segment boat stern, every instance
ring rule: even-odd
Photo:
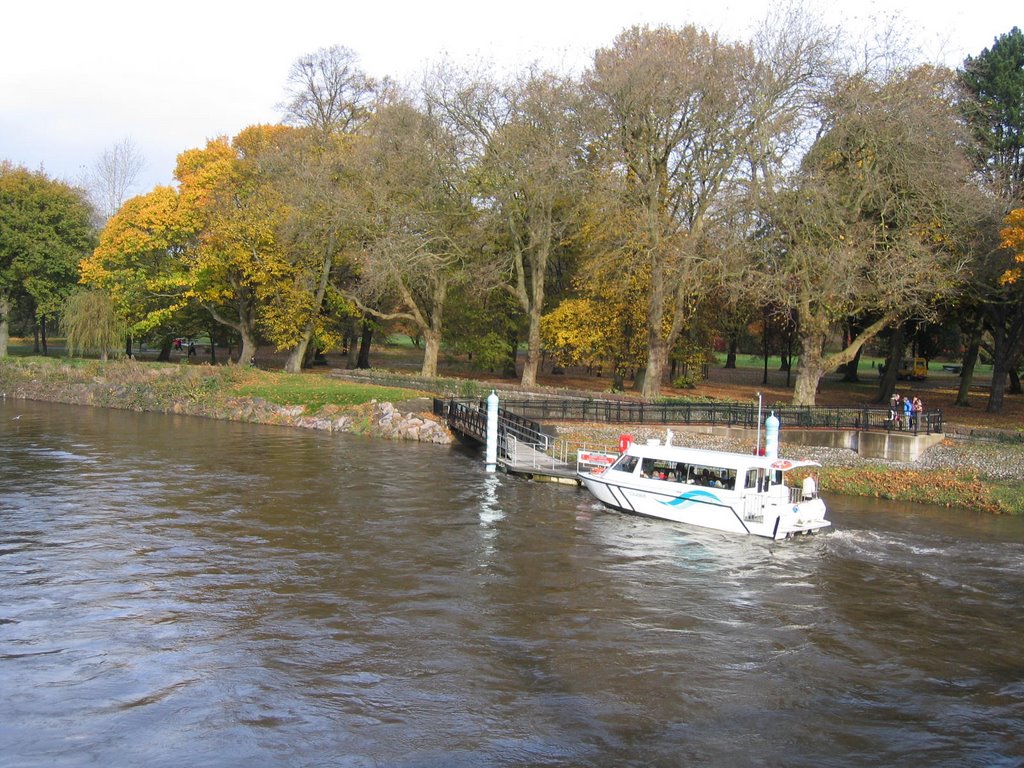
[[[772,537],[776,540],[783,539],[792,536],[811,533],[831,526],[831,522],[825,518],[826,508],[824,503],[819,497],[795,503],[778,511]]]

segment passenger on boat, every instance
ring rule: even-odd
[[[816,484],[816,480],[813,473],[806,475],[803,481],[801,494],[803,499],[812,499],[816,497],[817,493]]]

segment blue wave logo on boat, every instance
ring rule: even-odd
[[[707,503],[719,504],[720,500],[715,494],[705,490],[696,489],[687,492],[670,501],[659,502],[667,506],[680,506],[692,504]]]

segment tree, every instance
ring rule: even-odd
[[[272,283],[261,289],[261,327],[277,348],[289,350],[285,371],[299,372],[317,348],[326,348],[340,344],[342,332],[338,322],[352,313],[352,307],[338,295],[338,286],[350,281],[355,271],[355,254],[363,242],[367,220],[367,186],[362,175],[366,140],[359,137],[339,135],[322,142],[305,130],[294,134],[277,159],[273,183],[279,186],[285,208],[278,235],[281,262]]]
[[[91,250],[95,238],[91,223],[92,211],[78,190],[64,183],[50,179],[43,172],[34,172],[3,162],[0,166],[0,357],[7,355],[9,339],[9,321],[14,301],[20,297],[28,301],[33,316],[40,324],[58,315],[66,298],[77,282],[79,260]]]
[[[1015,26],[1010,33],[1001,36],[978,56],[967,58],[959,74],[961,82],[971,98],[963,101],[963,110],[977,140],[974,156],[977,167],[988,181],[988,186],[1003,203],[1003,209],[991,219],[996,222],[1024,198],[1024,34]],[[993,242],[993,247],[972,275],[973,301],[965,307],[971,328],[985,327],[991,338],[994,372],[987,410],[997,413],[1002,407],[1007,374],[1013,375],[1019,354],[1019,336],[1024,330],[1019,319],[1024,310],[1018,305],[1024,298],[1011,279],[1015,267],[1005,264],[1006,251]],[[965,366],[959,402],[965,401],[972,366]],[[976,349],[981,340],[971,338],[967,351]],[[984,234],[983,240],[997,240],[995,231]],[[1003,227],[1014,227],[1012,219],[1007,219]],[[1000,225],[993,223],[993,231]]]
[[[209,141],[204,149],[193,149],[179,155],[176,173],[179,182],[183,221],[194,234],[184,255],[190,287],[189,298],[199,302],[215,321],[236,331],[242,340],[240,361],[246,363],[255,356],[261,298],[274,292],[279,278],[289,270],[279,234],[287,212],[280,186],[275,184],[271,166],[266,163],[267,157],[274,157],[291,129],[283,126],[254,126],[244,130],[230,143],[224,138]]]
[[[116,213],[128,198],[129,194],[145,164],[145,160],[131,139],[126,138],[103,151],[85,180],[90,197],[99,216],[101,226]]]
[[[960,80],[973,99],[966,103],[966,113],[976,138],[979,165],[988,175],[990,186],[1011,203],[1024,199],[1024,33],[1015,26],[1010,32],[997,38],[991,48],[984,49],[978,57],[967,57],[959,74]]]
[[[62,320],[62,325],[66,338],[67,353],[72,356],[90,351],[99,354],[101,360],[106,361],[110,352],[118,349],[123,342],[127,331],[126,323],[116,310],[113,301],[105,291],[93,289],[84,289],[73,292],[66,300]]]
[[[269,296],[264,308],[263,324],[277,347],[290,349],[284,369],[297,372],[309,356],[310,343],[316,337],[319,346],[331,346],[342,333],[331,325],[326,309],[331,305],[350,315],[335,287],[348,281],[353,273],[352,256],[365,231],[367,204],[365,179],[360,178],[367,142],[358,135],[375,111],[378,85],[360,70],[354,52],[337,46],[301,58],[293,65],[289,78],[288,122],[303,127],[289,140],[284,154],[279,158],[277,180],[290,210],[280,234],[289,265],[287,276]]]
[[[287,82],[287,100],[284,105],[287,123],[311,128],[324,139],[339,133],[354,133],[369,119],[376,96],[378,85],[359,68],[357,55],[350,49],[340,46],[332,46],[301,57],[292,65]]]
[[[618,213],[612,214],[609,232],[619,240],[604,247],[624,263],[642,263],[649,280],[646,305],[647,364],[641,390],[647,398],[658,394],[676,340],[698,311],[723,268],[719,258],[730,249],[720,240],[733,237],[737,206],[748,205],[754,179],[784,159],[785,151],[803,121],[819,68],[827,61],[827,39],[795,17],[783,17],[754,45],[730,44],[691,25],[682,29],[636,27],[621,34],[610,48],[597,51],[587,84],[605,117],[603,170],[606,181],[618,181]]]
[[[182,208],[177,191],[173,187],[159,186],[148,193],[126,201],[109,220],[101,233],[96,249],[80,263],[80,280],[84,285],[103,290],[119,315],[127,322],[130,335],[144,337],[155,332],[181,332],[176,326],[177,319],[188,304],[189,281],[184,256],[195,233]]]
[[[929,317],[937,297],[948,297],[955,291],[969,253],[969,237],[981,194],[971,182],[965,148],[970,144],[952,106],[950,72],[920,66],[913,70],[892,72],[880,80],[863,71],[841,81],[825,103],[821,133],[789,185],[780,191],[771,213],[775,242],[750,275],[749,286],[762,295],[769,295],[798,314],[801,354],[794,394],[794,404],[813,404],[818,383],[825,373],[853,359],[860,348],[887,326],[914,317]],[[826,345],[836,325],[852,317],[871,317],[838,352],[826,353]]]
[[[477,213],[472,203],[471,189],[458,139],[428,112],[419,111],[409,102],[398,102],[380,110],[368,130],[372,141],[370,185],[372,227],[360,256],[360,284],[347,293],[363,311],[379,319],[410,321],[423,337],[424,353],[421,374],[435,377],[444,324],[444,312],[450,289],[470,279],[467,265],[479,239],[476,228]]]
[[[1014,373],[1024,357],[1024,281],[1021,277],[1020,263],[1024,263],[1024,209],[1018,208],[1007,214],[1000,232],[1001,238],[1000,249],[993,252],[988,267],[991,272],[998,273],[998,287],[992,286],[986,293],[983,309],[986,326],[992,338],[991,352],[993,361],[992,382],[986,410],[995,414],[1002,410],[1008,376]],[[995,282],[990,275],[989,285]]]
[[[491,255],[497,284],[510,293],[527,319],[527,353],[520,383],[526,386],[535,385],[541,357],[541,322],[552,265],[578,224],[574,209],[583,191],[584,111],[578,84],[568,78],[532,69],[516,81],[504,84],[469,76],[464,83],[453,77],[437,77],[428,99],[456,129],[470,136],[471,158],[480,187],[477,194],[492,244]]]

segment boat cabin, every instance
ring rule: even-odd
[[[801,466],[814,466],[817,462],[796,462],[785,460],[775,460],[766,457],[663,445],[659,443],[646,445],[634,444],[609,467],[607,471],[622,472],[641,478],[733,491],[762,493],[776,486],[778,490],[774,495],[782,495],[784,486],[783,472]]]

